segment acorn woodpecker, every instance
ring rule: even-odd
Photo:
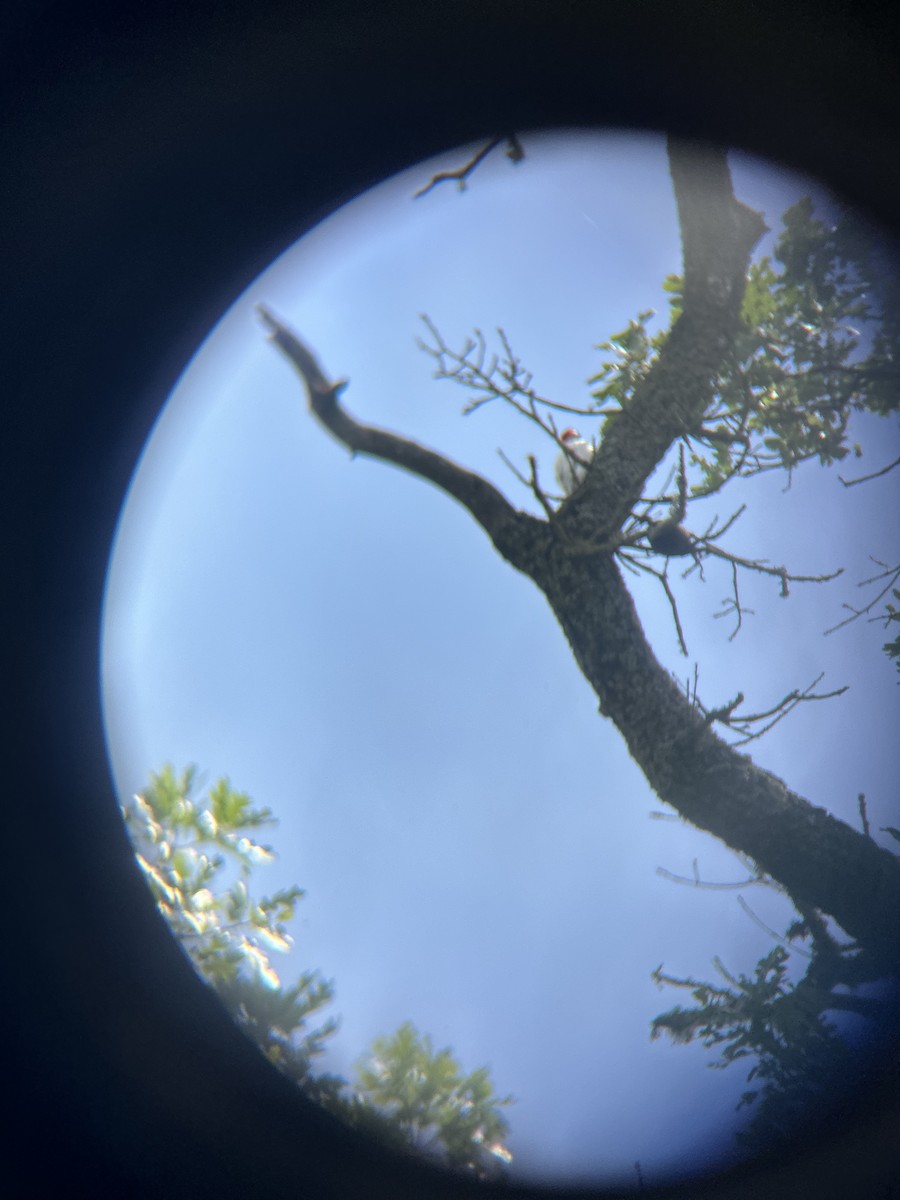
[[[595,454],[595,447],[580,436],[579,432],[573,428],[566,428],[559,437],[564,448],[559,454],[555,463],[555,477],[563,495],[567,497],[573,493],[583,480],[588,466]]]
[[[669,557],[696,555],[692,538],[688,532],[683,526],[667,521],[653,523],[647,534],[648,541],[651,547],[656,553]]]

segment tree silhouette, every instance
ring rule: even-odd
[[[788,894],[811,936],[809,973],[821,1002],[803,1010],[820,1016],[833,989],[883,978],[896,969],[900,920],[900,862],[868,836],[808,800],[736,748],[758,737],[798,705],[838,694],[794,688],[766,712],[746,711],[743,693],[719,705],[701,700],[697,687],[683,689],[657,660],[640,622],[622,571],[649,573],[666,592],[682,648],[686,649],[666,555],[691,553],[697,571],[712,557],[729,563],[733,586],[728,609],[739,632],[744,614],[738,582],[745,571],[771,576],[785,598],[795,583],[815,583],[834,576],[799,576],[787,567],[743,558],[728,550],[728,532],[740,512],[703,530],[692,527],[691,501],[721,491],[734,481],[816,460],[826,466],[861,453],[847,432],[853,413],[894,413],[900,384],[900,288],[871,228],[848,210],[827,227],[806,200],[789,209],[773,256],[751,261],[765,227],[763,219],[734,196],[726,154],[669,140],[668,153],[683,248],[683,274],[668,279],[670,327],[651,336],[645,311],[601,346],[610,355],[594,378],[592,415],[602,417],[601,437],[583,483],[567,498],[545,492],[533,457],[517,475],[540,503],[544,518],[516,508],[494,484],[410,439],[355,421],[339,399],[347,383],[330,379],[302,339],[264,305],[258,310],[272,342],[301,375],[315,419],[352,451],[395,464],[431,482],[469,510],[503,558],[545,594],[579,667],[595,691],[601,715],[614,723],[656,795],[694,826],[717,837]],[[456,380],[472,393],[467,412],[486,403],[507,404],[562,449],[556,417],[575,410],[538,394],[502,331],[499,351],[491,354],[480,332],[455,351],[428,319],[424,347],[436,362],[438,376]],[[871,612],[896,583],[896,569],[882,562],[882,590],[866,607],[850,609],[850,620]],[[780,958],[761,963],[758,984],[784,989]],[[648,494],[648,480],[668,462],[675,488],[665,495]],[[422,197],[444,179],[466,182],[484,155],[419,190]],[[726,1003],[709,985],[696,983],[711,1004]],[[715,1043],[723,1028],[714,1021],[707,1026]],[[775,1079],[779,1059],[774,1050],[768,1068]],[[897,619],[889,599],[881,619]],[[656,1028],[674,1030],[672,1014]]]

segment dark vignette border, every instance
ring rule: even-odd
[[[442,6],[386,0],[381,4],[279,2],[116,5],[45,2],[11,5],[3,17],[0,129],[7,209],[2,227],[13,267],[2,296],[6,378],[3,485],[5,644],[6,877],[12,879],[6,919],[6,1071],[14,1110],[5,1123],[14,1195],[79,1194],[182,1197],[441,1198],[467,1195],[464,1185],[351,1138],[267,1067],[191,974],[152,908],[116,812],[103,743],[97,661],[100,608],[107,559],[122,497],[157,411],[192,353],[229,301],[277,254],[332,208],[384,176],[437,151],[503,130],[598,123],[673,131],[741,146],[820,176],[889,227],[900,225],[900,165],[896,95],[897,26],[869,5],[744,3],[608,4],[601,0],[462,0]],[[725,1179],[667,1193],[698,1198],[892,1196],[900,1153],[900,1101],[895,1073],[791,1155]]]

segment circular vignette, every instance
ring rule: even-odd
[[[54,1142],[70,1179],[86,1177],[132,1195],[284,1195],[301,1186],[319,1196],[464,1195],[465,1185],[357,1142],[305,1104],[264,1065],[194,978],[162,928],[132,864],[105,763],[97,679],[97,634],[107,559],[121,500],[156,412],[188,358],[224,305],[286,245],[342,200],[401,167],[494,129],[556,124],[668,125],[680,132],[732,142],[820,177],[885,222],[895,220],[900,204],[887,85],[891,46],[831,7],[818,8],[813,52],[801,14],[779,14],[776,28],[758,8],[740,8],[725,28],[699,3],[676,16],[650,8],[637,45],[635,7],[618,16],[589,6],[532,5],[524,15],[498,4],[435,15],[399,4],[369,15],[351,8],[294,13],[286,5],[179,11],[60,16],[52,30],[17,27],[10,45],[22,52],[6,86],[18,90],[3,136],[17,163],[10,230],[17,248],[9,329],[20,367],[6,480],[22,535],[12,544],[8,628],[15,631],[13,830],[18,895],[28,895],[28,915],[13,928],[13,996],[27,1031],[14,1052],[24,1125]],[[691,1188],[692,1196],[791,1195],[814,1179],[818,1195],[887,1193],[888,1134],[897,1097],[878,1093],[840,1129],[750,1173]],[[44,1158],[21,1163],[34,1183],[51,1171]]]

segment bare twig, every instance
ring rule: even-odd
[[[737,901],[750,918],[763,930],[791,951],[809,959],[814,957],[813,953],[796,946],[761,919],[752,909],[743,896],[738,895]]]
[[[694,876],[691,878],[674,873],[663,867],[657,866],[656,873],[674,883],[710,890],[737,890],[760,883],[766,883],[764,874],[760,872],[752,875],[745,879],[731,882],[717,882],[700,880],[696,868],[696,860],[694,860]]]
[[[733,699],[722,706],[708,711],[705,717],[707,723],[711,723],[717,720],[728,725],[731,721],[735,710],[744,702],[745,697],[743,692],[739,691]]]
[[[798,936],[805,936],[811,939],[813,947],[813,956],[817,959],[818,965],[817,972],[820,982],[824,982],[822,974],[825,969],[825,964],[829,962],[833,964],[855,948],[853,943],[841,944],[832,936],[822,915],[817,909],[792,897],[793,902],[801,918],[801,922],[792,924],[787,933],[788,939],[793,942]]]
[[[515,134],[493,137],[460,168],[436,173],[427,184],[414,193],[414,198],[421,198],[442,182],[456,181],[461,191],[465,189],[467,179],[482,161],[498,146],[505,142],[507,143],[506,155],[514,165],[524,159],[524,150]]]
[[[529,480],[515,465],[509,458],[501,448],[497,450],[498,455],[507,467],[517,479],[521,483],[527,488],[529,485]]]
[[[763,720],[779,712],[787,703],[797,703],[803,699],[820,699],[831,698],[842,693],[847,690],[846,686],[826,694],[812,695],[810,690],[825,676],[823,671],[802,693],[794,690],[789,693],[769,710],[741,717],[741,722],[748,723]]]
[[[703,552],[717,557],[748,570],[778,578],[781,582],[780,593],[783,599],[789,596],[789,583],[810,582],[820,583],[832,580],[843,573],[843,568],[839,568],[833,572],[809,576],[790,573],[785,566],[772,566],[764,560],[752,560],[733,554],[707,542],[698,540],[700,548]]]
[[[684,517],[687,501],[687,491],[682,446],[677,477],[678,497],[672,504],[669,516],[663,522],[654,522],[650,516],[654,506],[666,497],[644,502],[643,512],[636,513],[621,544],[629,547],[637,545],[645,535],[650,541],[650,552],[680,555],[692,554],[695,563],[684,574],[690,573],[695,565],[699,570],[701,579],[705,579],[701,555],[707,555],[721,559],[731,564],[732,578],[732,595],[722,601],[723,609],[714,615],[718,618],[734,614],[736,623],[728,638],[733,641],[742,627],[744,615],[754,613],[741,602],[738,568],[779,578],[781,597],[788,598],[790,584],[804,582],[827,582],[843,573],[843,568],[821,575],[802,575],[793,573],[784,566],[774,566],[763,560],[749,559],[723,549],[714,543],[742,516],[746,506],[742,505],[720,526],[716,517],[704,533],[699,536],[686,531],[676,522]],[[680,535],[677,546],[670,550],[663,538],[670,529]]]
[[[430,332],[433,344],[417,339],[418,346],[437,362],[436,378],[450,379],[476,393],[476,398],[468,401],[462,411],[466,416],[492,400],[500,400],[510,404],[521,414],[534,420],[539,408],[594,418],[616,415],[619,409],[606,410],[560,403],[538,393],[532,386],[533,377],[513,352],[507,335],[501,327],[497,331],[506,356],[502,360],[494,353],[488,363],[486,342],[482,330],[474,329],[474,339],[469,337],[461,350],[454,350],[445,341],[436,326],[425,313],[419,316]],[[548,421],[542,425],[546,430],[552,422]]]
[[[689,679],[686,689],[687,697],[691,704],[691,707],[696,710],[699,705],[698,687],[699,681],[699,664],[695,661],[693,675],[693,687],[691,687],[691,682]]]
[[[680,649],[685,658],[689,654],[677,606],[677,602],[669,584],[667,576],[667,565],[662,571],[658,571],[647,563],[639,561],[624,553],[620,547],[616,552],[621,561],[635,572],[643,572],[654,576],[660,583],[668,600],[676,630]],[[626,539],[621,546],[630,545],[630,541]]]
[[[900,563],[893,565],[889,565],[869,555],[869,559],[884,570],[859,582],[856,587],[862,588],[883,580],[887,581],[882,588],[867,605],[860,609],[856,609],[852,605],[845,603],[841,607],[850,611],[850,616],[825,631],[826,636],[831,634],[870,612],[879,602],[900,580]],[[889,616],[876,616],[870,620],[890,620]]]
[[[678,498],[677,507],[670,515],[670,519],[676,524],[684,521],[686,513],[687,495],[687,485],[685,468],[684,445],[682,441],[679,445],[679,466],[677,476]]]
[[[666,570],[660,573],[651,570],[652,573],[657,575],[664,590],[670,605],[680,647],[682,653],[686,658],[688,655],[688,651],[675,598],[668,582]]]
[[[738,508],[722,525],[718,525],[718,516],[714,517],[710,525],[701,537],[702,541],[710,540],[714,541],[720,538],[733,526],[746,510],[747,504],[743,503]]]
[[[530,469],[530,477],[528,481],[528,485],[543,508],[549,520],[555,516],[554,511],[545,494],[539,484],[536,460],[533,455],[528,455],[528,461]]]
[[[813,689],[823,677],[823,672],[803,691],[793,690],[767,711],[737,716],[736,710],[744,700],[743,692],[739,692],[734,699],[716,708],[706,709],[695,695],[695,703],[707,723],[719,722],[741,735],[741,739],[731,744],[736,748],[761,737],[804,701],[823,700],[837,697],[847,691],[847,685],[827,693],[814,693]],[[753,730],[752,726],[764,722],[762,729]]]
[[[900,456],[891,463],[881,469],[855,479],[847,480],[839,475],[840,482],[846,487],[851,487],[885,475],[900,465]]]
[[[864,835],[868,838],[872,838],[870,826],[867,815],[866,798],[864,793],[858,794],[858,804]]]
[[[732,562],[732,596],[723,598],[722,602],[723,608],[718,612],[713,614],[714,619],[720,619],[733,613],[736,615],[736,624],[729,636],[729,641],[733,641],[742,627],[744,614],[755,615],[755,610],[743,606],[740,596],[738,578],[737,565]]]
[[[825,674],[821,673],[803,692],[793,691],[789,693],[771,709],[765,712],[743,716],[737,720],[732,719],[729,723],[729,727],[744,734],[741,740],[731,744],[735,747],[739,747],[759,738],[769,731],[802,702],[824,700],[838,697],[848,690],[847,685],[826,693],[815,694],[812,690]],[[769,720],[761,729],[749,733],[751,724]]]

